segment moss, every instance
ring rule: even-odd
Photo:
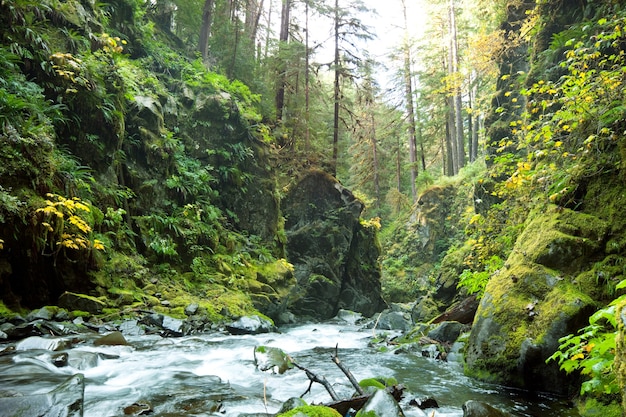
[[[17,314],[14,312],[5,305],[4,302],[0,301],[0,317],[3,318],[12,318]]]
[[[605,404],[598,400],[594,398],[588,398],[578,403],[578,411],[582,417],[623,417],[621,406],[617,403],[613,403]]]
[[[279,414],[279,417],[292,417],[300,415],[311,417],[341,417],[341,415],[334,409],[328,407],[322,406],[306,405],[308,406],[301,406],[293,409],[283,414]]]
[[[69,313],[69,314],[72,319],[80,317],[85,318],[92,316],[90,315],[92,314],[86,311],[76,310],[74,310]],[[103,309],[103,314],[106,314],[106,311],[110,309]]]

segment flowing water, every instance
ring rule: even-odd
[[[424,416],[424,412],[408,404],[409,399],[429,397],[436,399],[440,408],[426,411],[428,416],[463,416],[462,405],[467,400],[483,401],[514,416],[553,417],[579,416],[565,401],[544,396],[534,396],[475,381],[463,375],[461,365],[454,362],[444,362],[416,355],[382,352],[369,345],[373,331],[346,324],[305,324],[282,329],[281,333],[235,336],[218,333],[177,338],[162,338],[158,336],[128,336],[129,346],[94,346],[91,342],[79,343],[67,351],[70,365],[57,368],[52,362],[57,352],[26,350],[0,356],[0,391],[11,391],[27,395],[47,393],[74,374],[83,373],[85,382],[84,413],[86,417],[123,416],[125,408],[135,403],[149,402],[155,416],[193,415],[197,416],[218,415],[233,417],[248,413],[276,413],[288,398],[302,396],[311,384],[303,371],[294,368],[281,375],[257,370],[254,361],[254,347],[260,345],[277,347],[291,355],[296,362],[328,380],[341,397],[350,397],[354,391],[346,377],[331,359],[337,346],[338,357],[352,372],[357,380],[376,376],[393,377],[406,388],[402,405],[408,417]],[[310,391],[303,398],[309,403],[330,402],[330,396],[320,384],[312,384]],[[0,415],[11,415],[5,410],[0,410]]]

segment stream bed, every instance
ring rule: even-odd
[[[258,371],[254,362],[254,347],[261,345],[280,348],[292,357],[297,363],[326,378],[341,397],[350,397],[354,390],[345,376],[331,360],[336,348],[338,356],[358,380],[373,377],[393,377],[407,389],[401,404],[407,417],[429,416],[463,416],[462,406],[465,401],[474,400],[484,402],[513,416],[554,417],[574,417],[579,415],[566,400],[527,393],[479,382],[464,376],[460,363],[441,361],[407,353],[397,354],[370,346],[374,331],[347,324],[326,323],[322,324],[307,324],[282,328],[280,333],[235,336],[224,333],[215,333],[175,338],[163,338],[156,335],[126,336],[130,346],[95,346],[89,340],[74,344],[67,351],[20,350],[0,355],[0,393],[25,396],[46,394],[78,373],[84,375],[84,417],[124,416],[132,413],[133,409],[149,403],[151,416],[215,416],[236,417],[242,414],[276,413],[285,400],[303,395],[311,384],[303,371],[294,368],[282,374]],[[330,402],[330,396],[320,384],[312,384],[310,391],[303,398],[308,404]],[[423,411],[409,404],[410,399],[422,399],[428,397],[434,398],[440,407]],[[53,363],[60,353],[67,354],[67,365],[59,367]],[[16,414],[2,406],[0,401],[0,416],[12,416]],[[9,345],[0,345],[0,352]]]

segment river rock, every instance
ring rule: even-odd
[[[305,400],[299,397],[292,397],[283,403],[280,409],[277,414],[279,415],[296,408],[308,405]]]
[[[182,330],[184,322],[182,320],[178,319],[168,316],[164,316],[163,319],[162,327],[165,331],[168,336],[182,336],[183,334]]]
[[[341,309],[356,311],[368,317],[384,309],[386,305],[381,296],[381,269],[378,261],[380,250],[375,227],[363,224],[359,219],[364,206],[353,194],[333,177],[321,171],[311,171],[303,177],[297,185],[291,188],[283,203],[283,209],[286,220],[285,229],[287,240],[287,258],[293,266],[297,285],[289,300],[289,310],[300,316],[322,319],[331,319]]]
[[[64,292],[59,298],[58,303],[59,306],[68,310],[71,311],[77,310],[86,311],[92,314],[99,314],[105,306],[103,302],[93,297],[82,294],[68,292]]]
[[[275,373],[282,374],[287,370],[293,368],[293,365],[290,358],[285,352],[278,348],[265,346],[256,346],[254,350],[254,360],[257,368],[262,371],[272,370]]]
[[[462,332],[466,328],[463,324],[453,321],[447,321],[439,324],[427,333],[428,337],[437,341],[443,343],[451,344],[456,341]]]
[[[404,413],[393,396],[384,389],[377,389],[370,397],[364,405],[355,416],[359,417],[363,417],[372,415],[378,417],[404,417]],[[421,410],[414,410],[419,413],[422,413]],[[420,416],[424,414],[416,414]]]
[[[95,346],[114,345],[129,345],[129,344],[120,331],[114,331],[95,340],[94,343]]]
[[[407,331],[411,329],[413,324],[412,325],[411,315],[401,311],[396,311],[384,310],[380,315],[373,324],[377,329],[386,330],[394,330]]]
[[[189,304],[185,309],[185,314],[188,316],[192,316],[196,314],[199,308],[199,305],[196,303],[191,303],[193,304]]]
[[[78,374],[73,376],[53,390],[46,394],[39,394],[24,396],[20,396],[4,397],[0,398],[0,417],[38,417],[42,416],[51,417],[83,417],[84,389],[84,378],[82,374]]]
[[[138,320],[124,320],[119,326],[119,332],[126,335],[131,336],[136,336],[145,335],[146,333],[145,329],[141,326],[139,324]]]
[[[79,370],[85,370],[97,367],[100,355],[98,353],[85,351],[75,350],[70,350],[68,354],[67,364],[72,367]]]
[[[343,309],[340,309],[337,314],[336,319],[342,321],[346,322],[353,325],[357,323],[359,321],[363,319],[363,314],[352,311]]]
[[[55,351],[62,350],[68,347],[68,343],[66,340],[58,338],[48,338],[37,336],[31,336],[21,341],[16,344],[16,350],[20,351],[29,350],[44,350]]]
[[[235,335],[267,333],[275,331],[276,329],[273,323],[269,319],[262,318],[257,315],[253,315],[251,316],[244,316],[226,326],[226,330],[231,334]]]
[[[58,308],[50,306],[44,306],[37,310],[31,311],[27,316],[27,321],[32,321],[40,319],[43,320],[52,320],[55,315]]]
[[[463,417],[506,417],[509,415],[502,412],[487,404],[478,401],[470,400],[463,404]]]

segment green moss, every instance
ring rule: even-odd
[[[318,406],[308,405],[306,406],[301,406],[279,415],[279,417],[294,417],[299,415],[303,415],[309,417],[342,417],[335,409],[323,406]]]
[[[10,309],[0,300],[0,317],[7,318],[11,318],[15,316],[17,314]]]
[[[69,313],[71,319],[81,317],[86,318],[91,316],[91,313],[84,311],[78,310],[74,310]],[[103,309],[103,314],[106,314],[106,310],[109,310],[107,309]]]
[[[578,405],[578,411],[582,417],[619,417],[623,416],[621,407],[619,403],[612,403],[606,404],[594,398],[587,398]]]

